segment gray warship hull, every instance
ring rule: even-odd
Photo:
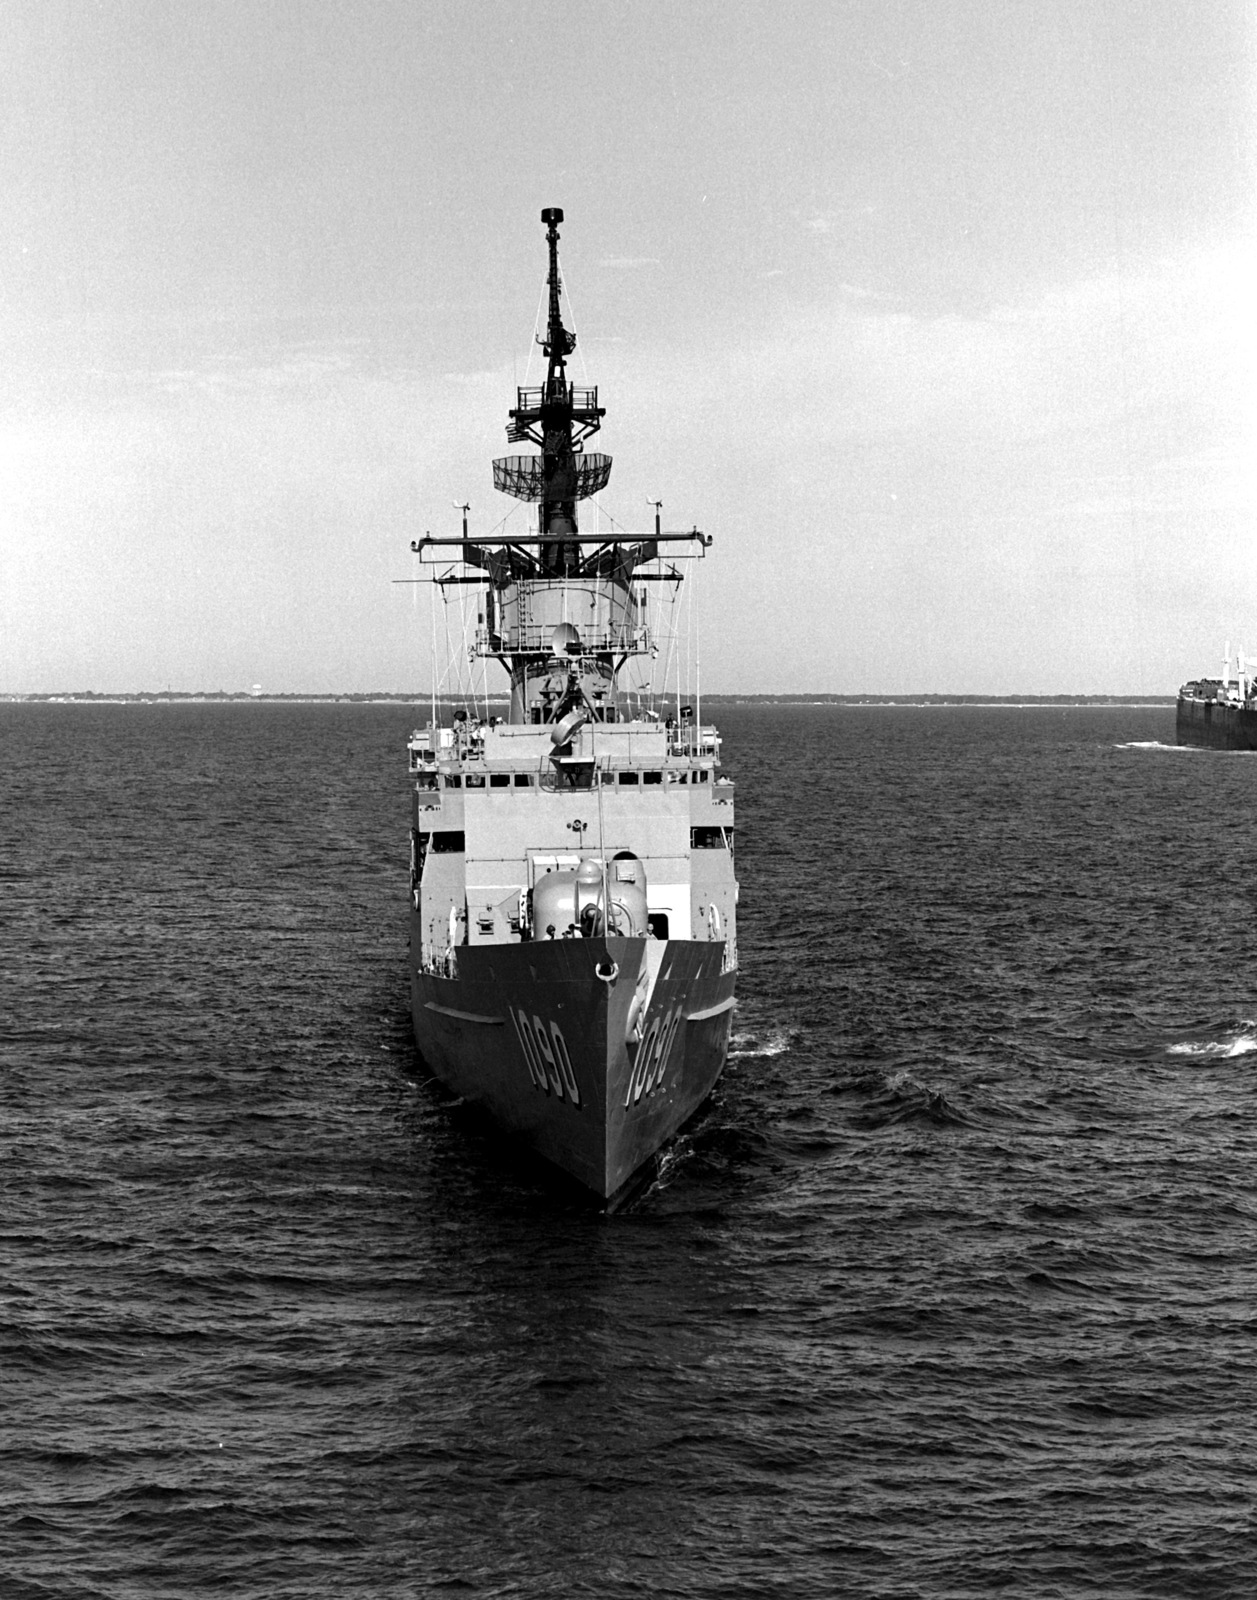
[[[733,972],[722,972],[723,947],[712,943],[614,938],[554,940],[522,945],[467,947],[458,952],[456,977],[412,970],[412,1005],[415,1040],[426,1066],[450,1090],[486,1110],[500,1126],[603,1200],[612,1200],[706,1100],[725,1065],[733,1007]],[[655,967],[648,998],[642,991]]]

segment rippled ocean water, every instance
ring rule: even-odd
[[[0,705],[0,1593],[6,1600],[354,1596],[1243,1596],[1257,1592],[1257,1001],[1252,814],[1257,758],[1174,750],[1172,709],[730,708],[719,717],[738,792],[742,970],[732,1058],[717,1093],[628,1212],[602,1218],[427,1081],[409,1043],[405,956],[407,707]]]

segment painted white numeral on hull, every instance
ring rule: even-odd
[[[648,1029],[638,1050],[633,1070],[629,1079],[624,1102],[625,1108],[640,1101],[644,1095],[650,1094],[662,1081],[677,1029],[681,1021],[682,1006],[678,1003],[666,1016],[653,1022]]]
[[[565,1038],[557,1023],[551,1022],[548,1027],[539,1016],[529,1017],[522,1009],[511,1007],[510,1013],[533,1085],[561,1099],[566,1095],[574,1106],[580,1106],[580,1094]]]
[[[580,1096],[565,1039],[557,1023],[552,1022],[550,1026],[552,1040],[555,1056],[563,1082],[569,1097],[574,1105],[580,1105]]]
[[[518,1012],[513,1008],[508,1008],[514,1025],[531,1079],[535,1087],[548,1089],[548,1085],[538,1059],[532,1036],[531,1026],[522,1012]]]

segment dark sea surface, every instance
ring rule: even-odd
[[[0,705],[0,1595],[4,1599],[449,1596],[1249,1596],[1257,1594],[1257,889],[1252,823],[1257,757],[1172,750],[1173,709],[729,708],[720,719],[738,788],[741,976],[732,1059],[714,1097],[631,1208],[606,1218],[508,1147],[422,1073],[407,1017],[405,706],[184,706]]]

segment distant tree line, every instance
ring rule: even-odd
[[[814,704],[857,705],[1118,705],[1174,705],[1174,695],[1059,694],[959,694],[937,693],[900,694],[741,694],[703,693],[703,704],[712,706]]]
[[[825,704],[858,706],[917,705],[1174,705],[1174,695],[1050,694],[1010,694],[1002,695],[927,693],[913,694],[732,694],[703,693],[702,704],[712,707],[746,705],[808,705]],[[175,691],[171,690],[111,693],[85,690],[72,692],[19,694],[0,697],[23,702],[99,702],[116,703],[197,702],[246,702],[395,703],[429,706],[432,697],[426,692],[381,691],[334,693],[253,693],[246,691]],[[507,705],[509,697],[503,694],[477,697],[439,696],[436,703],[439,709],[476,704]]]

